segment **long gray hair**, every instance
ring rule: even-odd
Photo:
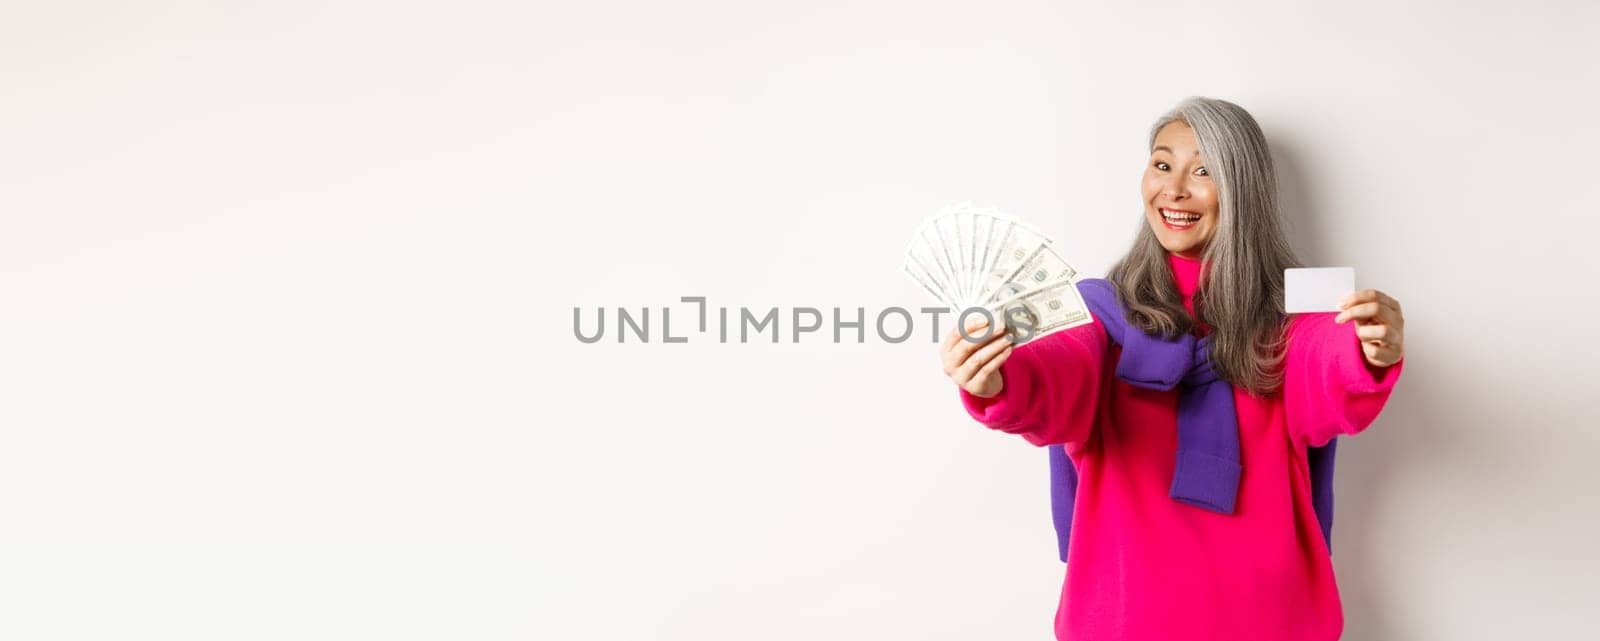
[[[1159,130],[1173,121],[1183,121],[1193,129],[1205,164],[1218,187],[1219,215],[1215,232],[1202,253],[1203,270],[1194,302],[1197,316],[1212,328],[1211,361],[1219,377],[1260,397],[1278,391],[1283,377],[1281,366],[1287,339],[1287,317],[1283,308],[1283,269],[1301,266],[1284,234],[1277,201],[1277,179],[1266,139],[1254,118],[1240,106],[1224,100],[1191,95],[1158,119],[1148,133],[1152,150]],[[1148,333],[1171,337],[1192,332],[1198,327],[1182,303],[1164,248],[1142,214],[1137,235],[1130,250],[1110,269],[1106,279],[1114,283],[1132,323]]]

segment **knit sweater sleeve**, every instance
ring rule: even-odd
[[[1399,378],[1404,365],[1404,358],[1388,367],[1376,367],[1366,361],[1354,322],[1334,323],[1335,312],[1299,314],[1292,317],[1285,360],[1284,399],[1287,427],[1296,445],[1320,447],[1335,437],[1356,434],[1366,429],[1379,415]]]
[[[1095,322],[1060,331],[1018,346],[1000,369],[1003,385],[1001,392],[992,398],[979,398],[958,387],[961,399],[968,413],[981,424],[999,431],[1019,435],[1028,442],[1039,447],[1061,444],[1071,453],[1089,439],[1097,415],[1107,338],[1103,324]]]

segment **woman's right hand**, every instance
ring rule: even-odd
[[[1001,319],[997,319],[996,328],[986,339],[979,342],[968,340],[954,327],[941,342],[939,352],[944,371],[958,386],[975,396],[989,398],[999,394],[1004,387],[1000,367],[1011,355],[1014,347]],[[979,314],[968,317],[966,334],[975,340],[984,335],[988,321]]]

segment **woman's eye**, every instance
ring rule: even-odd
[[[1167,163],[1160,161],[1154,163],[1155,167],[1163,171],[1168,170]]]
[[[1208,171],[1205,167],[1201,167],[1197,169],[1196,173],[1199,175],[1210,176]]]

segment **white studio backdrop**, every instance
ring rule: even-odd
[[[856,2],[153,2],[5,2],[0,24],[0,639],[579,639],[740,640],[1049,638],[1062,575],[1049,519],[1045,451],[970,421],[938,367],[928,331],[904,343],[833,343],[824,331],[795,342],[727,344],[694,332],[682,296],[705,296],[712,307],[877,309],[931,304],[898,270],[901,250],[921,218],[962,199],[1000,207],[1042,226],[1082,272],[1102,276],[1141,225],[1138,186],[1150,122],[1187,94],[1228,98],[1253,112],[1273,145],[1295,246],[1309,266],[1355,266],[1358,285],[1393,294],[1406,308],[1408,370],[1370,431],[1340,442],[1335,560],[1351,640],[1600,637],[1595,385],[1591,263],[1598,185],[1594,3]],[[572,334],[573,309],[669,307],[687,344],[581,343]]]

